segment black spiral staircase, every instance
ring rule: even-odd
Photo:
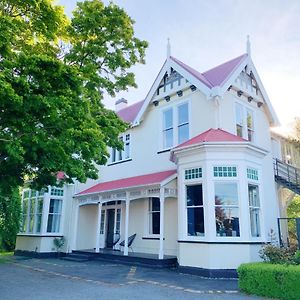
[[[274,159],[274,167],[275,181],[282,186],[289,189],[295,193],[299,195],[300,195],[300,169],[286,163],[277,159]]]

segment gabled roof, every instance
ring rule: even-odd
[[[201,74],[214,86],[222,86],[236,69],[240,64],[240,63],[246,59],[248,55],[244,54],[240,56],[224,63],[207,71]]]
[[[248,142],[248,141],[238,136],[232,134],[219,128],[220,129],[212,129],[212,128],[200,134],[181,144],[173,149],[177,149],[197,144],[207,142]]]
[[[118,111],[117,114],[122,120],[128,123],[132,123],[140,110],[144,102],[144,100],[142,100],[131,105]]]
[[[174,57],[171,56],[170,58],[174,61],[181,66],[192,75],[209,87],[213,87],[213,86],[201,73],[189,66],[185,64],[179,60]]]
[[[202,73],[185,64],[176,58],[171,56],[167,58],[149,91],[145,99],[119,111],[117,114],[125,121],[134,125],[138,125],[140,122],[154,94],[165,74],[170,68],[173,68],[190,82],[190,84],[195,85],[199,90],[203,92],[206,97],[210,98],[216,95],[222,96],[246,66],[252,71],[261,91],[266,104],[266,110],[273,125],[278,125],[279,123],[278,119],[274,111],[270,101],[259,78],[250,56],[247,54],[243,54],[222,64]]]
[[[159,184],[167,179],[173,175],[176,174],[176,170],[169,170],[167,171],[163,171],[161,172],[148,174],[121,179],[97,184],[77,194],[76,196],[81,196],[85,195],[98,193],[111,191],[116,190],[136,187],[141,186],[152,185]]]

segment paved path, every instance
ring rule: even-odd
[[[61,299],[73,300],[78,299],[83,300],[104,299],[117,300],[128,299],[179,299],[228,299],[232,300],[263,299],[257,297],[247,296],[239,293],[238,289],[237,280],[213,279],[207,279],[191,275],[180,274],[173,270],[159,270],[150,268],[130,266],[105,262],[95,261],[90,261],[82,263],[73,262],[54,259],[25,259],[18,257],[13,257],[8,263],[0,265],[0,300],[15,300],[20,299],[29,300],[42,299],[44,300]]]

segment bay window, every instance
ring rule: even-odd
[[[215,209],[216,231],[216,235],[223,237],[240,237],[239,216],[238,193],[237,183],[225,182],[219,182],[215,184]]]
[[[202,184],[199,184],[195,185],[187,185],[186,188],[186,195],[187,217],[187,228],[188,236],[204,236],[204,216],[203,197],[203,193]]]
[[[257,185],[255,185],[249,184],[248,187],[249,207],[250,218],[251,234],[252,237],[260,237],[260,207],[259,190]]]
[[[236,104],[235,108],[236,120],[236,132],[237,136],[242,137],[243,137],[243,108],[241,104],[237,103]]]
[[[50,233],[56,233],[60,232],[60,226],[62,210],[62,200],[60,199],[50,199],[49,212],[48,217],[47,232]]]

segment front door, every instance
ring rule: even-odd
[[[115,215],[115,209],[108,209],[107,212],[107,230],[106,243],[106,247],[109,248],[113,248],[114,235],[114,231]]]

